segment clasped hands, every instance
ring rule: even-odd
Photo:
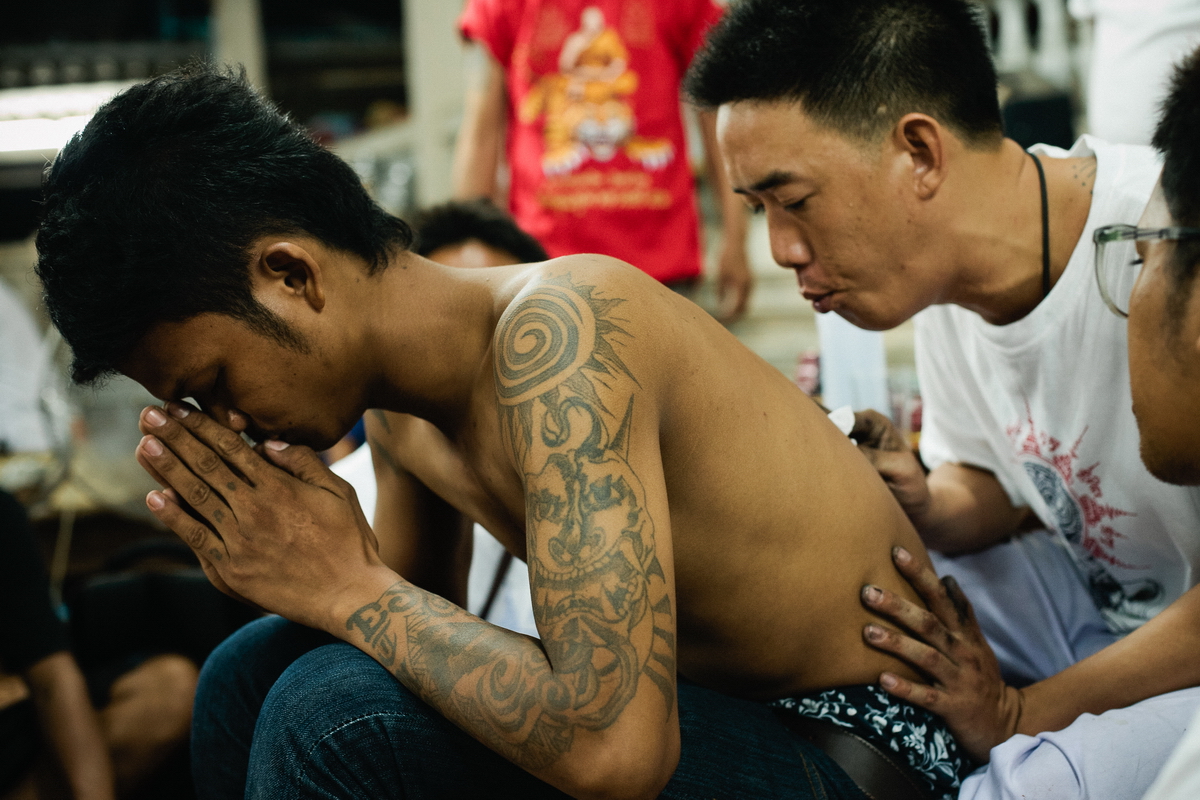
[[[165,410],[151,406],[143,411],[139,425],[145,435],[137,447],[136,458],[164,489],[147,495],[147,504],[153,514],[193,549],[210,581],[227,594],[310,627],[330,629],[329,617],[337,598],[352,587],[365,571],[380,567],[377,541],[349,484],[331,472],[311,449],[273,440],[253,449],[238,435],[191,406],[169,402]]]

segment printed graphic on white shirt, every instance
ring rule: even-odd
[[[1137,516],[1135,512],[1105,503],[1101,463],[1084,464],[1079,456],[1080,448],[1089,432],[1086,426],[1070,444],[1038,430],[1027,402],[1025,420],[1006,428],[1018,461],[1032,482],[1044,504],[1043,522],[1063,536],[1070,545],[1096,606],[1111,624],[1122,618],[1149,618],[1163,604],[1164,587],[1151,577],[1119,581],[1109,569],[1114,567],[1124,571],[1152,571],[1152,565],[1127,563],[1116,554],[1126,535],[1121,530]]]

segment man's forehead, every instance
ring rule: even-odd
[[[832,162],[844,160],[853,146],[841,134],[812,120],[797,101],[741,101],[723,105],[718,109],[717,122],[718,141],[734,188],[744,191],[764,191],[798,181],[812,180],[827,170]]]
[[[165,321],[154,324],[131,351],[120,366],[121,372],[144,387],[149,393],[162,400],[179,400],[186,388],[187,382],[203,369],[203,365],[212,359],[223,337],[217,336],[217,326],[221,321],[217,315],[201,315],[181,322]]]
[[[140,346],[135,348],[120,366],[120,372],[140,385],[156,398],[163,401],[178,400],[191,371],[183,368],[177,361],[164,354],[153,352],[147,352],[147,348]]]

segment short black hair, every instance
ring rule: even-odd
[[[1196,50],[1177,66],[1172,77],[1168,93],[1162,104],[1162,113],[1153,138],[1153,145],[1162,152],[1164,159],[1161,181],[1164,196],[1171,216],[1178,225],[1192,227],[1200,226],[1200,144],[1197,140],[1197,133],[1200,129],[1200,50]],[[1179,241],[1176,245],[1168,267],[1172,284],[1178,289],[1189,287],[1194,281],[1200,262],[1200,241]],[[1181,320],[1191,292],[1176,291],[1169,294],[1168,315],[1177,322]]]
[[[350,166],[312,140],[306,131],[257,93],[241,72],[198,62],[128,89],[101,107],[87,126],[64,147],[43,177],[43,217],[37,234],[38,270],[49,315],[73,350],[72,378],[84,384],[115,372],[153,325],[161,322],[182,321],[203,313],[220,313],[239,319],[255,331],[303,350],[303,339],[252,297],[248,250],[259,236],[305,233],[336,249],[362,257],[371,273],[386,267],[393,251],[411,246],[411,228],[375,204]]]
[[[427,256],[444,247],[459,245],[471,240],[476,240],[495,249],[508,253],[522,263],[545,261],[550,257],[537,240],[518,226],[510,215],[485,199],[464,201],[451,201],[429,208],[418,215],[414,224],[417,240],[415,251],[422,256]]]
[[[684,86],[692,101],[711,108],[739,101],[798,101],[809,116],[849,137],[861,140],[875,139],[907,113],[927,113],[973,145],[994,145],[1002,139],[1003,125],[997,94],[997,78],[979,9],[967,0],[742,0],[731,5],[692,64]]]
[[[1164,155],[1164,167],[1162,173],[1162,187],[1172,216],[1180,225],[1193,226],[1200,224],[1200,142],[1197,138],[1200,127],[1200,50],[1196,50],[1175,68],[1168,93],[1162,104],[1162,113],[1153,138],[1153,145]]]

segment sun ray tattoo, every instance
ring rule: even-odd
[[[350,617],[346,628],[360,632],[375,658],[456,723],[516,763],[533,769],[551,764],[571,748],[575,730],[602,730],[611,726],[636,695],[644,675],[659,691],[670,714],[675,706],[675,645],[673,611],[664,571],[656,555],[654,523],[646,507],[645,489],[629,459],[635,400],[640,386],[616,349],[632,336],[612,313],[624,300],[599,298],[595,289],[564,277],[546,280],[512,305],[497,328],[494,368],[503,432],[523,473],[529,534],[528,563],[542,648],[513,646],[511,635],[482,623],[446,601],[400,583]]]

